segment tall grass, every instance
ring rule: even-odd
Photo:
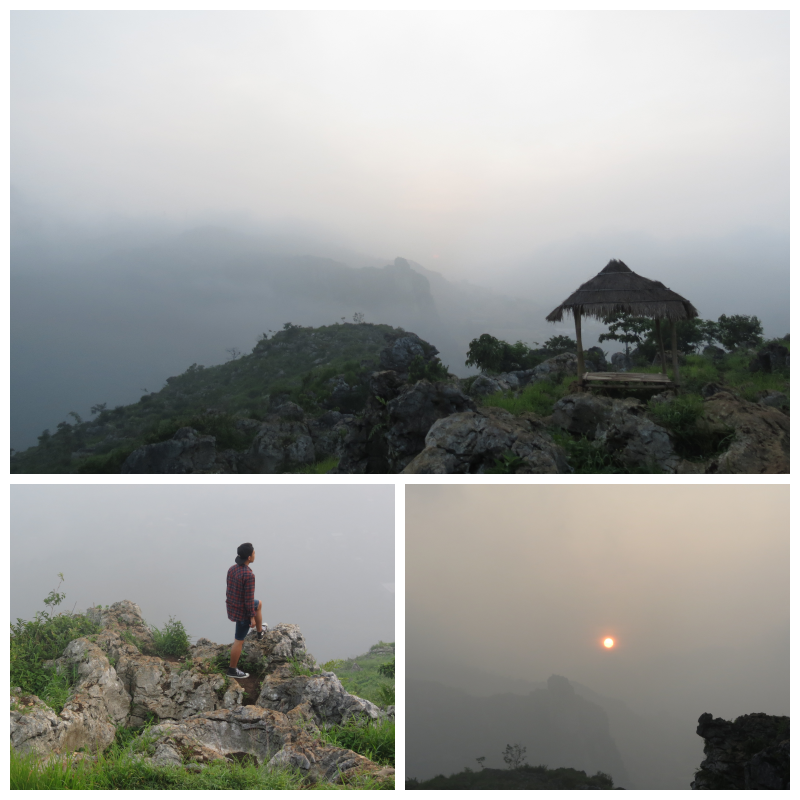
[[[516,396],[512,393],[499,393],[486,396],[478,403],[485,407],[495,407],[502,408],[515,415],[525,412],[530,412],[540,416],[546,416],[552,413],[554,403],[568,393],[568,387],[575,380],[575,376],[566,376],[558,383],[547,380],[538,381],[527,386]]]
[[[129,750],[114,749],[93,759],[88,758],[65,765],[58,757],[42,762],[32,754],[20,755],[12,747],[10,765],[10,788],[34,790],[199,790],[250,789],[256,790],[339,789],[394,789],[394,781],[382,781],[369,777],[358,778],[346,786],[323,783],[313,784],[298,771],[286,770],[269,770],[247,762],[231,763],[216,761],[203,766],[197,771],[180,766],[155,766]]]
[[[376,763],[391,766],[395,765],[395,724],[393,720],[384,719],[378,720],[370,720],[363,717],[350,717],[345,724],[322,729],[319,735],[321,739],[329,744],[351,750],[365,756]]]

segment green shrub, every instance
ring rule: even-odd
[[[550,380],[541,380],[528,385],[517,395],[501,393],[486,396],[478,403],[485,407],[497,407],[502,408],[515,415],[527,412],[536,414],[538,416],[547,416],[552,413],[555,402],[568,393],[568,387],[575,380],[575,376],[566,376],[559,382],[554,382]]]
[[[412,360],[409,366],[409,382],[413,383],[423,379],[433,382],[446,380],[448,376],[448,368],[437,359],[430,361],[426,361],[421,355],[417,355]]]
[[[656,403],[651,402],[648,411],[655,421],[669,430],[672,435],[677,453],[685,459],[703,459],[711,457],[722,451],[729,443],[733,436],[733,430],[712,430],[703,417],[703,399],[696,395],[684,394],[668,402]]]
[[[150,627],[153,638],[156,655],[163,656],[174,656],[178,657],[188,655],[190,650],[190,639],[182,623],[171,617],[161,630],[154,626]]]
[[[75,639],[99,633],[101,628],[83,615],[56,614],[53,609],[63,601],[65,594],[57,592],[60,585],[44,601],[50,610],[37,612],[31,622],[20,619],[10,625],[10,687],[20,687],[24,695],[36,695],[59,714],[78,677],[75,669],[64,670],[60,676],[53,667],[45,667],[43,662],[59,658],[68,644]]]

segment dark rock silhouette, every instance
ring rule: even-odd
[[[790,718],[785,716],[775,716],[759,713],[744,715],[732,721],[715,718],[709,713],[704,713],[698,720],[697,734],[705,740],[704,751],[706,756],[691,785],[691,789],[789,789],[790,769]]]

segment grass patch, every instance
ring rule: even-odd
[[[394,665],[395,655],[384,651],[394,647],[394,643],[379,642],[371,648],[370,652],[353,658],[332,660],[322,665],[323,670],[334,672],[348,692],[382,707],[394,704],[393,671],[391,676],[387,675],[386,670],[389,665]]]
[[[237,789],[280,790],[321,789],[325,790],[354,789],[394,789],[394,781],[380,781],[367,777],[361,778],[346,786],[323,783],[312,784],[297,770],[268,770],[251,763],[230,763],[219,761],[204,765],[199,771],[189,770],[182,766],[154,766],[126,748],[113,749],[95,759],[86,759],[64,766],[58,758],[42,763],[33,754],[21,755],[11,749],[10,770],[11,790],[182,790],[214,790]]]
[[[289,471],[292,474],[326,474],[337,467],[339,462],[339,457],[333,456],[310,465],[305,465]]]
[[[395,766],[395,724],[393,720],[372,720],[362,717],[352,717],[347,720],[346,724],[324,728],[319,732],[319,737],[328,744],[348,749],[365,756],[374,762],[386,766]]]
[[[539,416],[547,416],[552,414],[554,403],[567,394],[569,385],[576,380],[574,376],[566,376],[558,383],[548,380],[538,381],[527,386],[516,396],[512,393],[499,393],[486,396],[479,401],[479,405],[486,407],[495,407],[502,408],[515,415],[527,412],[533,413]]]
[[[685,394],[674,398],[670,402],[650,403],[648,409],[650,416],[672,434],[675,450],[681,457],[692,460],[700,460],[709,458],[723,451],[730,443],[734,435],[732,430],[719,431],[710,429],[703,416],[704,407],[702,398],[697,395]]]

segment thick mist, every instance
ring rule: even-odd
[[[702,757],[702,740],[694,734],[698,716],[705,712],[728,719],[747,713],[789,714],[789,486],[647,486],[453,486],[407,486],[406,494],[406,645],[408,736],[424,736],[413,728],[414,691],[440,698],[429,683],[482,698],[509,693],[525,697],[555,674],[573,683],[577,694],[607,709],[612,737],[637,788],[688,787],[692,770]],[[418,767],[418,778],[465,767],[480,753],[448,751],[434,731],[425,737],[430,763]],[[647,735],[664,758],[679,756],[671,784],[657,785],[671,776],[657,775],[633,746]],[[617,640],[610,652],[600,644],[607,635]],[[528,763],[541,764],[534,749]],[[473,702],[465,695],[454,708]],[[444,764],[434,769],[437,751]]]
[[[394,486],[178,485],[18,485],[11,487],[10,618],[30,619],[45,607],[42,601],[59,582],[58,572],[65,576],[60,590],[67,595],[60,610],[83,610],[94,604],[109,605],[124,598],[139,604],[148,623],[161,627],[171,615],[182,621],[193,639],[204,637],[222,644],[233,641],[233,628],[225,609],[225,577],[240,544],[251,541],[255,549],[256,598],[264,603],[264,622],[269,628],[280,622],[298,624],[310,651],[320,662],[363,654],[376,642],[394,640]]]
[[[402,326],[433,342],[452,371],[463,375],[468,342],[485,331],[508,341],[542,342],[554,334],[574,335],[571,321],[550,326],[543,317],[614,257],[690,299],[705,319],[725,314],[757,315],[769,337],[789,331],[788,13],[784,12],[567,12],[447,13],[271,12],[13,12],[11,16],[11,186],[12,446],[24,449],[73,410],[86,419],[93,404],[129,404],[193,364],[220,364],[231,347],[248,353],[261,333],[286,324],[321,325],[364,312],[367,321]],[[382,270],[400,256],[428,281],[429,299],[367,292],[363,269]],[[583,341],[591,347],[604,327],[587,320]]]

